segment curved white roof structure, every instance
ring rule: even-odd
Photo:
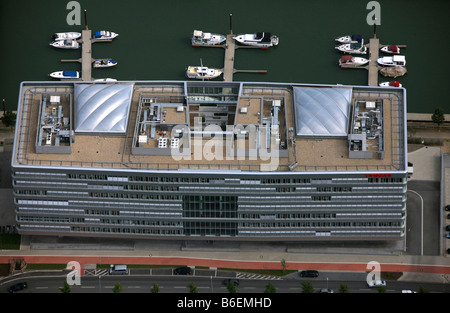
[[[342,137],[348,135],[348,127],[351,103],[352,89],[350,88],[299,87],[294,87],[294,98],[295,120],[296,132],[297,136]]]
[[[133,92],[133,84],[75,84],[74,101],[75,106],[74,110],[75,128],[75,132],[84,133],[125,133],[126,129],[131,101]]]

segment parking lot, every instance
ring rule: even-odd
[[[440,248],[440,185],[439,181],[426,181],[414,180],[408,182],[407,216],[406,243],[406,254],[420,255],[423,250],[423,255],[440,255]],[[417,192],[423,198],[423,247],[421,244],[422,231],[421,210],[421,198],[413,191]]]

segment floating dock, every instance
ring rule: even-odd
[[[82,66],[81,75],[81,80],[85,81],[89,81],[92,80],[92,65],[93,61],[92,56],[92,44],[91,37],[92,39],[92,34],[91,30],[87,29],[82,31],[82,35],[81,39],[82,43],[82,51],[81,62]]]
[[[224,81],[228,81],[229,82],[233,81],[233,74],[238,72],[255,73],[260,73],[264,74],[267,73],[267,70],[239,70],[234,68],[235,53],[236,49],[241,48],[249,48],[268,49],[266,48],[262,48],[258,46],[240,46],[236,44],[232,30],[232,16],[230,13],[230,33],[226,37],[226,45],[202,45],[197,47],[220,47],[225,49],[224,63],[223,72],[223,77]]]
[[[383,67],[379,65],[377,61],[379,56],[380,49],[388,45],[381,45],[378,38],[374,32],[374,37],[369,39],[369,43],[365,45],[369,51],[369,64],[364,66],[352,67],[344,67],[347,68],[357,68],[364,69],[368,70],[368,86],[378,86],[378,72]],[[402,48],[406,48],[406,45],[396,45],[397,47]]]
[[[110,42],[113,40],[97,40],[92,37],[92,31],[88,29],[87,20],[86,9],[85,11],[85,30],[82,30],[82,36],[78,41],[81,45],[81,58],[79,59],[65,60],[61,60],[61,62],[77,62],[81,63],[81,76],[79,80],[86,81],[93,81],[92,72],[92,63],[96,61],[92,57],[92,44],[96,42]]]
[[[236,46],[235,40],[233,38],[233,34],[231,33],[227,35],[227,36],[225,48],[224,65],[223,72],[223,77],[224,81],[231,81],[233,80],[234,68],[234,62]]]
[[[379,66],[377,62],[377,61],[379,57],[379,39],[377,38],[371,38],[368,45],[369,53],[368,75],[368,86],[378,86],[378,78]]]

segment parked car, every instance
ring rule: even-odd
[[[12,293],[15,292],[22,290],[26,288],[27,288],[27,283],[25,282],[19,282],[21,283],[17,283],[13,285],[8,288],[8,292]]]
[[[112,265],[109,270],[109,274],[112,275],[126,275],[128,274],[128,270],[127,265]]]
[[[319,293],[333,293],[333,290],[327,288],[324,288],[320,289]]]
[[[450,239],[450,232],[449,232],[447,233],[446,233],[445,237]]]
[[[368,282],[367,283],[369,288],[380,287],[384,287],[386,286],[386,282],[383,280],[372,280]]]
[[[316,270],[303,270],[305,271],[301,271],[299,275],[301,276],[299,277],[317,277],[319,276],[319,272]]]
[[[447,249],[447,254],[450,254],[450,248]]]
[[[447,217],[447,219],[450,219],[450,214],[448,214]]]
[[[447,225],[446,228],[447,231],[450,231],[450,225]]]
[[[180,267],[175,269],[174,272],[175,275],[190,275],[192,270],[191,269],[190,267],[186,266],[184,267]]]
[[[234,284],[235,286],[239,286],[239,279],[234,279],[230,278],[232,279],[225,279],[223,282],[224,285],[228,285],[230,283]]]
[[[450,211],[450,205],[446,205],[445,208],[446,211]]]

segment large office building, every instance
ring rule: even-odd
[[[266,241],[307,240],[402,240],[405,234],[407,177],[406,128],[406,94],[403,88],[239,82],[168,81],[66,82],[25,82],[21,83],[12,165],[12,173],[17,227],[20,234],[60,236],[87,236],[92,237]]]

